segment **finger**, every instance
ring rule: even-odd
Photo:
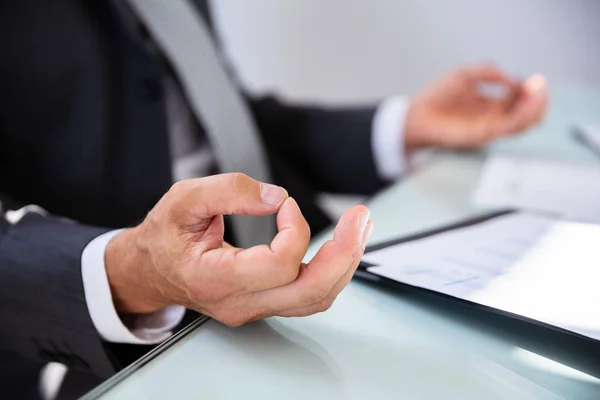
[[[503,117],[503,118],[494,129],[494,137],[497,137],[505,135],[514,134],[521,132],[523,128],[527,126],[529,121],[533,120],[536,107],[535,102],[531,99],[520,100],[518,105],[516,105],[512,111]]]
[[[315,256],[300,272],[298,279],[287,285],[254,294],[253,303],[259,309],[270,310],[279,314],[283,311],[317,303],[326,300],[333,287],[348,270],[352,265],[356,258],[362,254],[361,243],[367,224],[369,216],[368,208],[362,206],[355,206],[343,214],[334,232],[334,238],[324,244]]]
[[[548,98],[547,94],[542,94],[535,97],[534,104],[531,111],[529,116],[523,119],[520,125],[516,128],[514,133],[521,132],[534,125],[539,123],[543,118],[545,114],[548,102]]]
[[[529,89],[533,91],[538,90],[542,93],[540,95],[541,99],[538,103],[538,107],[535,114],[535,119],[534,123],[537,123],[541,121],[545,115],[548,107],[549,99],[548,87],[545,79],[541,82],[537,84],[542,87],[539,89]]]
[[[226,242],[223,241],[224,231],[224,219],[222,215],[218,215],[204,221],[207,223],[205,231],[204,229],[197,231],[183,231],[195,244],[193,248],[195,257],[201,257],[206,252],[213,249],[233,248],[229,245],[225,246]]]
[[[346,287],[353,277],[356,270],[359,265],[363,255],[364,251],[372,233],[374,226],[371,220],[369,220],[362,239],[361,245],[361,249],[360,253],[353,263],[342,278],[333,286],[332,293],[334,294],[334,298]]]
[[[547,88],[545,78],[541,75],[537,74],[528,79],[523,86],[522,94],[512,109],[508,111],[497,127],[496,136],[512,133],[516,133],[523,130],[539,120],[545,111],[548,100]]]
[[[518,80],[514,79],[496,67],[491,64],[482,64],[466,68],[462,71],[468,79],[474,82],[500,83],[505,85],[510,88],[517,88],[521,85]]]
[[[198,219],[205,219],[217,215],[237,214],[258,216],[271,214],[278,211],[280,207],[288,196],[287,192],[281,187],[257,181],[241,173],[230,173],[210,176],[208,177],[181,181],[175,184],[167,195],[174,200],[171,209],[172,216],[181,223],[193,223]]]
[[[306,253],[310,240],[310,229],[296,202],[293,198],[288,198],[282,206],[277,216],[277,223],[279,232],[273,240],[270,247],[264,246],[258,246],[239,252],[233,261],[236,274],[246,291],[259,291],[273,288],[288,284],[298,277],[302,260]]]
[[[355,259],[350,267],[338,282],[334,286],[332,290],[336,295],[340,293],[343,288],[346,287],[352,278],[361,260],[365,250],[367,244],[372,233],[374,226],[371,220],[369,220],[366,227],[361,240],[360,248],[360,252]]]
[[[284,204],[285,210],[282,208],[278,214],[277,222],[278,228],[278,233],[273,240],[270,247],[272,251],[279,258],[283,260],[292,260],[298,268],[307,251],[311,235],[310,228],[297,203],[294,198],[288,198]]]
[[[498,126],[498,130],[496,136],[505,134],[518,133],[536,121],[539,116],[540,112],[544,109],[547,102],[547,94],[543,77],[533,76],[524,83],[521,91],[521,95],[513,107],[505,113],[502,121]]]
[[[362,254],[371,235],[373,228],[373,223],[369,220],[363,236],[363,241],[361,245],[362,249],[360,256],[356,257],[356,258],[343,276],[334,286],[328,296],[327,300],[302,307],[283,312],[280,316],[289,317],[298,317],[311,315],[320,312],[326,311],[345,287],[349,284],[354,275],[362,257]]]
[[[475,104],[479,104],[480,108],[479,112],[488,111],[496,111],[503,112],[512,107],[518,98],[521,90],[521,85],[519,80],[513,78],[491,64],[481,64],[462,70],[467,82],[465,87],[473,89],[471,92],[472,100],[476,100]]]

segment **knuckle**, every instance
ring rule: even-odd
[[[496,69],[495,64],[489,61],[485,61],[480,64],[480,68],[485,71],[495,71]]]
[[[319,312],[324,312],[330,309],[335,299],[336,298],[331,297],[327,297],[319,302],[317,306],[317,308]]]
[[[238,317],[226,316],[226,317],[219,319],[220,318],[216,318],[221,322],[227,326],[231,328],[236,328],[241,326],[247,321],[245,321]]]
[[[327,299],[329,292],[326,288],[317,286],[310,291],[308,292],[307,297],[308,302],[312,304],[318,304],[322,302]]]
[[[239,172],[236,172],[228,174],[229,183],[232,191],[234,195],[235,195],[241,191],[247,186],[251,179],[248,175]]]
[[[241,325],[239,319],[235,317],[235,316],[231,314],[226,312],[217,311],[213,313],[212,317],[225,325],[229,327],[237,327]]]
[[[352,261],[353,263],[361,259],[364,253],[364,248],[362,247],[362,243],[356,243],[354,247],[354,249],[352,253]]]
[[[492,71],[496,68],[495,67],[493,63],[489,61],[483,61],[472,64],[472,65],[465,68],[465,69],[471,73],[480,72],[487,72]]]
[[[303,236],[304,235],[303,239],[308,242],[309,242],[312,236],[311,228],[310,227],[308,223],[308,222],[305,221],[304,228],[302,232]]]
[[[464,67],[454,70],[454,76],[456,76],[463,80],[467,81],[472,75],[476,67]]]
[[[222,302],[229,295],[226,291],[222,290],[215,290],[215,288],[206,287],[205,285],[201,284],[192,284],[188,285],[187,292],[189,299],[194,303],[200,305],[214,304],[218,304]]]
[[[171,193],[179,194],[186,190],[188,183],[186,180],[182,180],[174,183],[169,190],[170,194]]]
[[[189,181],[178,181],[172,185],[168,192],[163,196],[155,208],[162,210],[162,213],[168,216],[173,216],[172,214],[180,213],[179,207],[189,188]]]
[[[278,274],[281,277],[285,284],[290,283],[296,280],[299,274],[300,270],[300,264],[295,262],[294,260],[288,259],[280,259],[277,263],[278,267],[277,270],[279,271]]]
[[[239,172],[236,172],[227,174],[227,181],[226,186],[228,186],[227,190],[232,199],[238,199],[244,196],[248,193],[248,189],[252,184],[253,180],[247,175]],[[242,211],[239,209],[240,205],[237,201],[230,211],[233,214],[237,214]]]
[[[225,312],[215,315],[214,318],[231,328],[236,328],[241,326],[257,317],[259,313],[251,312],[244,312],[237,310],[239,311],[233,311]]]
[[[286,267],[283,271],[282,276],[284,283],[284,284],[288,284],[294,282],[298,277],[300,270],[298,265],[289,265],[291,266],[286,266]]]
[[[234,324],[234,317],[231,313],[230,311],[218,307],[210,311],[210,315],[215,319],[220,322],[228,326],[230,326]]]

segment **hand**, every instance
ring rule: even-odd
[[[334,238],[323,245],[309,264],[302,263],[310,238],[310,230],[295,201],[283,188],[258,182],[242,174],[225,174],[179,182],[164,196],[139,226],[122,232],[108,244],[105,257],[107,273],[117,310],[126,313],[148,313],[172,304],[180,304],[232,326],[271,316],[303,316],[326,310],[351,279],[361,257],[372,228],[367,207],[361,206],[353,207],[342,216],[335,230]],[[278,233],[271,244],[244,249],[232,247],[223,241],[224,227],[223,214],[254,215],[266,215],[276,212],[277,216]]]
[[[424,146],[435,146],[459,148],[473,148],[483,145],[493,139],[523,131],[543,118],[548,102],[548,93],[545,78],[537,73],[523,83],[517,81],[507,76],[501,71],[488,65],[455,70],[416,96],[412,102],[407,116],[405,130],[405,143],[408,150]],[[486,97],[481,91],[482,84],[497,84],[505,89],[505,97]]]

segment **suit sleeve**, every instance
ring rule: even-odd
[[[93,324],[87,308],[81,273],[81,252],[91,240],[107,231],[101,228],[81,225],[63,219],[46,216],[32,208],[15,211],[20,205],[9,205],[8,200],[0,195],[0,326],[0,350],[14,352],[30,359],[47,362],[56,361],[71,367],[83,369],[104,377],[114,374],[113,362]]]
[[[384,187],[388,182],[382,179],[378,172],[372,149],[372,126],[376,107],[337,108],[331,109],[322,107],[284,104],[273,96],[250,100],[251,108],[267,148],[280,154],[295,165],[297,169],[302,170],[316,188],[322,191],[342,193],[371,194]]]
[[[296,171],[301,171],[317,190],[335,193],[372,194],[385,186],[389,181],[384,180],[378,172],[372,149],[372,126],[377,107],[336,108],[332,109],[310,105],[297,105],[285,104],[273,96],[255,98],[245,95],[262,136],[264,144],[269,152],[289,161]],[[208,2],[200,0],[194,0],[200,12],[205,19],[217,44],[222,47],[219,29],[215,27]],[[231,77],[241,87],[234,67],[224,53],[223,58],[224,65]]]

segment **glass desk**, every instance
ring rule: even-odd
[[[355,280],[342,293],[328,312],[305,318],[273,318],[234,329],[228,328],[212,320],[200,320],[127,369],[88,394],[88,398],[121,399],[207,398],[244,399],[398,399],[600,399],[600,344],[536,326],[412,289],[392,290]],[[369,204],[375,227],[372,243],[412,234],[488,212],[474,207],[470,200],[485,154],[441,154],[436,161],[375,197]],[[571,126],[577,123],[600,123],[600,88],[564,87],[553,92],[550,113],[545,123],[525,136],[503,141],[489,148],[488,152],[507,152],[598,163],[598,157],[571,138]],[[310,250],[311,255],[329,235],[315,239]]]

